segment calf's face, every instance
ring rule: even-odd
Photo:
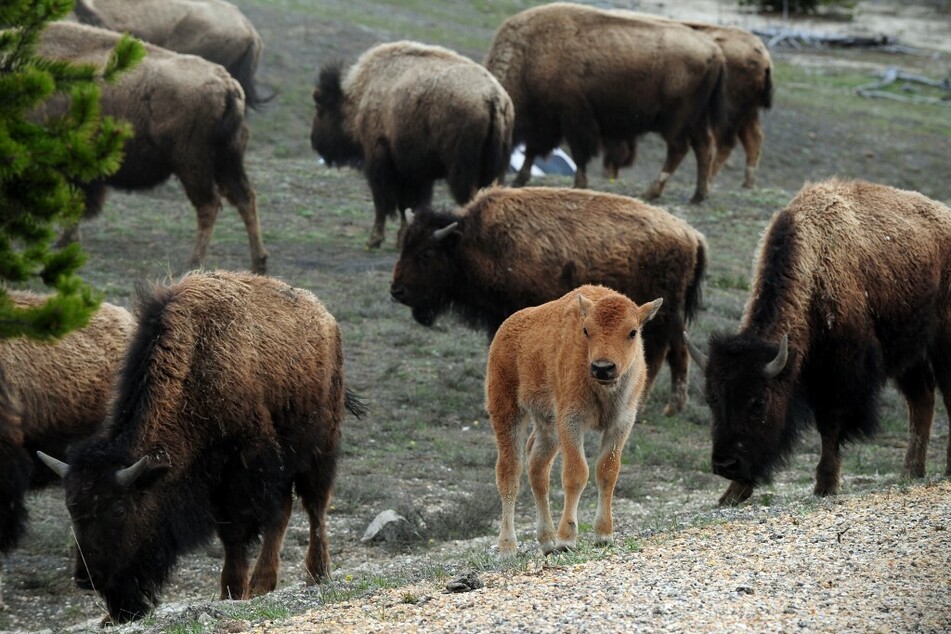
[[[643,364],[643,345],[641,337],[641,327],[657,314],[663,300],[657,299],[639,307],[632,301],[622,296],[609,296],[594,302],[579,293],[579,300],[582,319],[582,333],[586,339],[588,367],[591,377],[601,385],[614,386],[639,360]]]

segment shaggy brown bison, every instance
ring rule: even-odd
[[[578,532],[577,506],[589,476],[583,437],[586,430],[601,431],[601,445],[595,474],[599,493],[594,530],[597,545],[611,544],[613,537],[612,500],[621,462],[623,448],[636,417],[638,406],[648,384],[642,333],[645,324],[657,313],[664,300],[656,299],[639,307],[626,296],[601,286],[585,285],[552,302],[518,311],[503,323],[490,346],[486,372],[486,406],[496,435],[498,454],[496,467],[497,483],[502,502],[502,519],[498,543],[500,554],[513,554],[517,547],[513,516],[519,487],[523,439],[531,421],[533,428],[526,444],[529,479],[536,505],[537,537],[544,553],[575,548]],[[563,513],[556,535],[549,505],[549,480],[554,457],[562,452]]]
[[[105,180],[84,184],[87,218],[97,215],[104,204],[106,186],[133,190],[153,188],[173,174],[178,177],[198,216],[198,234],[190,264],[197,265],[204,260],[223,196],[238,208],[249,237],[253,271],[265,272],[267,255],[261,239],[255,195],[244,168],[244,154],[249,136],[243,91],[238,83],[220,66],[194,56],[178,54],[147,44],[147,57],[133,70],[122,76],[117,83],[102,86],[102,113],[131,122],[135,135],[125,143],[123,164],[118,172]],[[57,22],[49,25],[42,34],[37,53],[44,57],[92,63],[102,66],[120,36],[114,32],[69,22]],[[61,99],[47,106],[56,114],[67,106]]]
[[[711,180],[718,174],[729,157],[738,140],[743,146],[746,156],[746,165],[743,186],[749,188],[754,187],[764,135],[758,110],[771,107],[773,90],[771,58],[767,49],[758,36],[739,28],[684,21],[686,26],[709,35],[723,51],[726,63],[726,114],[713,129],[717,152],[710,173]],[[619,168],[633,165],[636,152],[636,139],[604,139],[603,163],[609,177],[616,178]],[[647,19],[663,19],[658,17],[638,14]]]
[[[476,63],[449,50],[406,41],[379,45],[365,52],[342,77],[340,65],[324,66],[313,96],[316,106],[311,139],[312,146],[329,165],[361,164],[374,199],[375,220],[367,246],[376,248],[383,242],[385,218],[401,212],[400,240],[405,224],[404,210],[430,204],[435,180],[445,178],[455,201],[463,205],[481,188],[503,178],[508,165],[514,114],[511,100],[493,76]]]
[[[146,41],[178,53],[193,54],[224,66],[243,88],[247,105],[254,108],[269,100],[257,90],[254,79],[263,45],[261,38],[251,22],[236,6],[223,0],[76,0],[74,11],[78,20],[89,25],[131,34]]]
[[[25,531],[28,514],[23,500],[27,491],[49,484],[51,473],[36,461],[34,451],[39,450],[59,454],[64,453],[69,445],[92,434],[104,420],[114,377],[134,327],[133,317],[124,308],[103,303],[84,328],[75,331],[54,342],[43,342],[23,337],[0,339],[0,510],[0,555],[11,551]],[[47,299],[43,296],[12,290],[6,292],[15,305],[22,308],[37,307]]]
[[[340,332],[334,319],[311,293],[269,278],[247,274],[220,272],[190,275],[139,300],[138,325],[120,372],[115,400],[105,430],[71,451],[67,465],[47,456],[45,462],[64,477],[67,504],[92,586],[103,595],[113,621],[141,618],[158,602],[158,595],[179,555],[203,545],[216,531],[225,548],[220,597],[241,599],[272,591],[277,583],[280,546],[291,513],[295,488],[310,519],[310,543],[305,562],[308,582],[314,582],[330,574],[325,514],[331,497],[344,407],[357,412],[359,403],[345,390]],[[261,551],[249,580],[248,546],[261,536]]]
[[[420,212],[408,226],[404,247],[394,269],[391,297],[411,307],[415,320],[430,326],[441,313],[451,310],[471,327],[485,329],[491,338],[505,319],[518,310],[551,301],[582,284],[601,284],[615,289],[639,303],[663,296],[665,306],[643,331],[649,386],[656,377],[666,357],[671,372],[672,390],[665,412],[668,416],[683,409],[687,401],[688,353],[682,337],[683,326],[694,317],[699,307],[707,258],[704,237],[685,222],[656,207],[631,198],[606,193],[560,188],[490,188],[479,193],[466,207],[455,213]]]
[[[648,132],[659,132],[667,143],[667,158],[660,174],[643,195],[648,199],[657,198],[691,146],[697,159],[697,182],[693,202],[705,199],[712,162],[711,124],[717,124],[724,113],[724,54],[710,37],[682,25],[565,3],[554,3],[523,11],[508,19],[499,27],[484,63],[512,97],[516,114],[513,140],[526,143],[526,159],[514,181],[518,186],[527,183],[534,157],[547,154],[565,138],[576,163],[575,187],[587,187],[586,164],[598,153],[602,139],[631,139]]]
[[[713,471],[732,481],[719,503],[736,504],[749,497],[754,487],[767,480],[790,453],[800,432],[814,419],[821,438],[821,455],[816,472],[815,495],[824,496],[839,492],[841,445],[873,434],[877,427],[877,397],[888,377],[895,380],[908,405],[910,438],[904,465],[906,476],[923,477],[937,387],[951,409],[951,222],[951,209],[920,194],[869,183],[834,180],[805,186],[786,208],[774,216],[760,245],[753,288],[738,334],[716,334],[710,339],[708,360],[695,346],[690,348],[699,365],[705,368],[707,398],[713,417]]]

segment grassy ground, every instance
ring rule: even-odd
[[[265,600],[230,618],[253,620],[273,609],[279,613],[422,575],[452,574],[455,569],[494,565],[486,552],[497,530],[499,504],[494,485],[495,443],[482,405],[486,338],[447,318],[428,329],[413,323],[407,308],[389,301],[388,288],[396,256],[391,229],[384,249],[368,252],[362,248],[372,222],[371,199],[360,174],[323,168],[309,148],[312,82],[319,65],[333,59],[349,60],[375,42],[409,37],[447,45],[480,60],[497,25],[526,2],[427,2],[238,0],[267,42],[259,78],[280,92],[266,112],[252,114],[253,137],[247,165],[257,191],[270,273],[318,294],[342,325],[349,385],[366,398],[372,412],[364,421],[348,420],[329,530],[335,574],[332,583],[297,600]],[[769,218],[806,182],[834,175],[855,176],[916,190],[950,203],[951,118],[947,107],[909,105],[859,98],[854,91],[886,64],[937,77],[947,58],[881,55],[864,51],[776,52],[776,106],[765,115],[766,141],[757,190],[740,190],[742,150],[717,182],[707,203],[687,205],[694,179],[692,158],[675,174],[660,204],[704,232],[710,247],[710,265],[703,312],[691,331],[701,343],[711,331],[735,329],[747,297],[753,248]],[[694,521],[713,506],[727,482],[710,474],[708,412],[699,394],[699,376],[693,373],[688,410],[669,419],[661,415],[670,383],[665,371],[644,407],[624,454],[615,510],[619,543],[635,548],[638,535]],[[150,192],[112,195],[102,216],[83,227],[83,242],[90,255],[84,274],[112,302],[129,305],[138,282],[172,280],[182,273],[194,239],[195,215],[175,182]],[[4,580],[8,611],[0,613],[0,630],[60,628],[102,616],[94,595],[74,589],[68,577],[71,538],[60,490],[54,489],[31,496],[32,525],[29,539],[6,561]],[[854,492],[898,482],[905,442],[905,407],[890,389],[884,400],[884,431],[873,441],[846,449],[844,492]],[[193,602],[215,598],[221,548],[214,544],[183,559],[166,592],[166,601]],[[754,496],[751,504],[774,505],[810,497],[818,440],[809,434],[787,469]],[[247,238],[234,209],[223,208],[209,251],[208,268],[244,269],[249,261]],[[592,187],[634,196],[642,190],[661,166],[663,149],[658,139],[647,136],[639,148],[639,164],[609,183],[592,164]],[[390,507],[410,519],[416,530],[409,542],[387,547],[361,545],[362,531],[378,512]],[[307,535],[303,514],[296,511],[285,542],[282,587],[299,587]],[[948,414],[940,406],[928,464],[929,475],[943,472]],[[524,491],[517,518],[520,539],[531,544],[533,519],[530,496]],[[595,498],[593,483],[582,498],[582,542],[589,541]],[[188,610],[174,631],[193,631]],[[548,177],[540,184],[568,185],[566,178]],[[601,556],[586,545],[578,557]],[[560,486],[555,485],[554,506],[560,509]]]

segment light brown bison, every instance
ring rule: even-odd
[[[137,328],[122,366],[109,420],[103,431],[71,452],[67,465],[47,456],[44,461],[64,477],[67,503],[92,586],[104,596],[111,618],[119,622],[139,618],[150,610],[179,555],[205,544],[216,531],[224,546],[220,598],[242,599],[272,591],[277,583],[280,550],[296,491],[310,520],[310,545],[304,562],[309,583],[328,577],[330,567],[325,517],[333,486],[344,407],[357,412],[359,403],[345,390],[341,337],[336,321],[312,294],[273,279],[249,274],[219,272],[189,275],[140,299]],[[260,536],[263,544],[249,582],[248,548]]]
[[[76,0],[74,11],[77,19],[83,23],[123,33],[129,33],[145,41],[179,53],[193,54],[224,66],[243,88],[247,105],[254,109],[268,100],[256,88],[254,79],[263,46],[261,38],[251,22],[236,6],[223,0]]]
[[[36,449],[62,455],[71,444],[92,434],[104,420],[115,374],[134,327],[133,317],[123,308],[103,302],[84,328],[74,331],[54,342],[43,342],[23,337],[0,339],[0,511],[0,555],[11,551],[25,531],[28,514],[23,500],[27,491],[48,484],[52,474],[35,460]],[[7,291],[14,305],[23,308],[40,306],[47,298],[31,292]]]
[[[375,221],[367,246],[376,248],[383,242],[385,218],[401,212],[400,238],[405,224],[404,210],[430,204],[435,180],[445,178],[454,199],[461,205],[468,201],[480,188],[502,179],[508,166],[514,117],[512,102],[494,77],[475,62],[444,48],[402,41],[375,46],[364,53],[343,77],[340,65],[333,64],[323,67],[313,96],[316,106],[311,139],[312,146],[329,165],[361,165],[369,183],[375,206]]]
[[[922,477],[933,418],[936,387],[941,390],[947,408],[951,405],[951,209],[919,194],[865,182],[833,180],[805,186],[788,206],[773,217],[760,246],[752,292],[738,333],[711,336],[708,360],[695,346],[690,348],[699,365],[705,368],[707,398],[713,417],[713,471],[732,481],[719,503],[736,504],[749,497],[755,486],[765,481],[793,450],[796,438],[814,420],[821,439],[821,455],[816,472],[815,495],[824,496],[839,492],[842,444],[872,435],[877,429],[877,398],[886,380],[892,377],[908,403],[910,438],[903,468],[908,477]]]
[[[516,312],[503,323],[490,346],[486,372],[486,406],[496,435],[498,454],[496,467],[497,483],[502,502],[502,517],[498,545],[501,554],[512,554],[517,546],[513,515],[519,486],[523,440],[530,422],[534,426],[526,444],[529,479],[536,505],[536,536],[545,554],[576,547],[579,499],[590,475],[584,452],[584,432],[590,430],[601,431],[601,445],[595,473],[599,496],[594,528],[596,545],[610,544],[613,539],[612,500],[624,446],[648,383],[641,331],[664,303],[661,298],[639,306],[623,295],[602,286],[584,285],[554,301]],[[549,505],[549,480],[554,457],[562,452],[563,514],[556,534]]]
[[[648,386],[657,377],[666,357],[671,372],[672,390],[665,412],[668,416],[682,410],[687,402],[688,353],[681,333],[699,309],[707,259],[704,237],[682,220],[661,209],[627,197],[585,190],[527,187],[486,189],[458,213],[420,212],[409,225],[401,256],[394,269],[391,297],[411,307],[416,321],[431,326],[439,314],[451,310],[472,327],[485,329],[491,338],[505,319],[518,310],[551,301],[582,284],[604,284],[641,303],[662,296],[665,300],[663,310],[646,326],[643,337],[648,370]]]
[[[726,114],[713,130],[716,143],[716,153],[711,170],[711,180],[718,174],[729,157],[738,140],[743,146],[746,156],[746,165],[743,187],[754,188],[764,135],[759,114],[760,108],[771,108],[773,91],[771,58],[767,49],[758,36],[739,28],[684,21],[687,26],[710,36],[723,51],[726,63]],[[604,139],[603,164],[609,177],[616,178],[619,168],[633,165],[636,152],[636,139]],[[662,19],[655,16],[637,14],[646,19]]]
[[[198,237],[189,263],[196,266],[204,260],[223,196],[238,208],[249,237],[252,271],[265,272],[267,255],[261,239],[255,194],[245,173],[244,154],[249,137],[244,97],[241,87],[222,67],[195,56],[177,54],[146,43],[147,56],[135,69],[123,75],[117,83],[102,86],[102,113],[131,122],[135,135],[125,143],[123,164],[118,172],[105,180],[82,185],[86,200],[86,218],[96,216],[103,206],[107,186],[132,190],[151,188],[163,182],[173,174],[178,177],[198,216]],[[49,58],[104,64],[120,36],[114,32],[69,22],[59,22],[48,25],[41,37],[37,54]],[[66,105],[61,99],[47,105],[50,112],[59,114]]]
[[[526,159],[514,182],[518,185],[527,183],[534,157],[547,154],[565,138],[576,164],[575,187],[587,187],[586,164],[598,153],[602,140],[628,140],[648,132],[659,132],[667,144],[667,158],[660,174],[643,195],[646,199],[657,198],[691,146],[697,160],[697,180],[693,202],[705,199],[713,156],[710,126],[717,124],[724,113],[725,56],[711,38],[680,24],[663,22],[566,3],[555,3],[526,10],[506,20],[497,31],[484,63],[510,94],[516,111],[513,141],[526,143]]]

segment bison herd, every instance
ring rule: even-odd
[[[447,311],[490,337],[484,401],[498,442],[496,473],[503,511],[498,546],[503,555],[516,551],[514,508],[524,456],[537,511],[537,538],[544,553],[576,547],[578,500],[590,474],[582,449],[585,430],[598,430],[596,542],[612,541],[612,499],[624,446],[641,402],[667,360],[672,383],[665,413],[673,416],[686,407],[689,358],[702,368],[712,421],[712,471],[731,481],[719,503],[739,504],[782,465],[804,428],[814,423],[822,439],[814,494],[838,492],[842,445],[876,432],[876,397],[890,378],[908,402],[910,438],[903,471],[910,477],[923,477],[937,388],[951,407],[951,209],[919,194],[864,182],[832,180],[808,185],[770,221],[759,246],[750,298],[736,334],[713,334],[705,351],[687,339],[686,328],[697,316],[709,254],[703,235],[670,213],[632,198],[587,190],[586,165],[600,153],[610,173],[634,161],[638,136],[655,131],[667,142],[667,161],[643,197],[656,199],[690,148],[697,159],[696,203],[707,197],[709,183],[739,139],[747,154],[744,186],[753,186],[763,135],[758,109],[771,106],[773,68],[759,38],[734,29],[560,3],[525,10],[501,24],[482,66],[448,49],[407,41],[374,46],[348,68],[332,63],[319,70],[311,144],[328,164],[360,167],[368,181],[376,214],[368,247],[381,245],[386,216],[402,217],[390,294],[427,327]],[[238,207],[249,235],[252,273],[196,272],[168,285],[141,290],[135,315],[104,303],[88,326],[50,345],[16,339],[0,341],[0,552],[10,552],[26,529],[25,491],[61,476],[77,542],[75,581],[102,594],[114,622],[141,618],[153,608],[178,557],[218,535],[224,547],[220,597],[241,600],[276,588],[279,552],[296,493],[311,521],[305,576],[313,583],[329,575],[326,520],[345,410],[362,416],[364,405],[346,388],[339,325],[311,293],[267,277],[254,191],[243,166],[249,135],[246,108],[266,101],[252,79],[262,44],[251,23],[224,1],[78,1],[75,21],[51,24],[38,46],[44,56],[103,63],[122,29],[152,41],[143,64],[103,92],[103,111],[133,123],[122,169],[106,181],[84,184],[88,216],[101,209],[106,187],[146,189],[176,174],[199,217],[193,265],[204,259],[222,196]],[[526,184],[532,159],[566,143],[578,166],[573,188],[502,186],[513,144],[524,143],[527,158],[514,183]],[[549,472],[561,452],[565,506],[556,531],[549,506]],[[433,186],[444,178],[459,210],[432,210]],[[41,298],[11,289],[10,300],[27,307]],[[259,538],[263,545],[252,569],[248,547]],[[226,30],[206,28],[208,11]]]

